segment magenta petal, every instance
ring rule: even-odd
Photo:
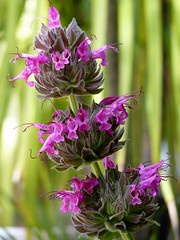
[[[108,63],[106,59],[106,52],[108,49],[112,49],[117,52],[118,52],[118,49],[110,45],[106,45],[98,49],[92,51],[92,58],[95,59],[101,59],[101,63],[99,63],[103,66],[109,65],[108,64]]]
[[[66,49],[61,53],[63,54],[61,54],[57,52],[53,52],[52,55],[52,61],[54,64],[55,68],[57,71],[64,68],[65,66],[65,65],[69,63],[69,58],[71,54],[69,50],[67,49]]]
[[[87,36],[84,41],[78,45],[80,46],[77,47],[76,54],[76,55],[79,59],[79,61],[84,61],[86,62],[90,60],[91,49],[90,46],[91,42],[89,38]]]
[[[60,19],[60,15],[56,8],[52,6],[49,8],[49,20],[48,18],[49,22],[49,26],[50,28],[61,27]]]
[[[108,156],[104,158],[103,161],[104,168],[107,169],[108,167],[112,169],[115,169],[116,167],[116,166],[112,160],[111,157]]]

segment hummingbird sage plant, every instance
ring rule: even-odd
[[[88,166],[92,166],[90,174],[83,177],[73,177],[68,183],[68,189],[53,191],[49,194],[49,200],[60,200],[61,204],[60,210],[64,213],[72,212],[72,221],[75,229],[84,237],[103,240],[112,239],[133,239],[132,233],[155,222],[151,220],[151,216],[158,208],[158,204],[153,201],[158,193],[161,180],[166,180],[167,176],[161,175],[160,170],[165,170],[170,166],[163,160],[153,165],[141,164],[135,168],[128,166],[123,171],[119,171],[118,166],[111,160],[111,155],[120,150],[127,141],[122,139],[124,131],[123,127],[128,117],[128,112],[136,102],[137,95],[110,96],[104,99],[99,103],[92,101],[91,106],[77,100],[76,95],[92,95],[101,92],[104,79],[102,67],[107,66],[106,51],[119,51],[115,45],[105,45],[95,50],[91,49],[91,40],[77,24],[74,18],[67,27],[62,27],[59,13],[54,7],[50,6],[47,26],[43,24],[39,33],[34,40],[34,46],[37,51],[36,56],[23,53],[19,53],[10,61],[15,62],[21,59],[25,60],[25,67],[23,71],[11,79],[12,83],[21,78],[30,87],[35,87],[42,98],[55,98],[68,97],[69,105],[65,111],[60,109],[55,111],[48,123],[33,123],[27,127],[35,127],[38,131],[38,140],[42,145],[37,154],[38,156],[45,152],[50,160],[54,162],[54,168],[59,171],[64,171],[72,168],[77,170]],[[99,166],[99,161],[103,161],[104,171]],[[34,77],[34,81],[28,79],[32,74]]]

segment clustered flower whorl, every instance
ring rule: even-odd
[[[51,98],[49,97],[57,98],[73,94],[81,95],[96,94],[102,90],[101,86],[104,80],[100,65],[105,66],[108,64],[106,57],[106,50],[111,49],[118,52],[118,49],[110,45],[106,45],[96,50],[91,50],[90,46],[91,42],[90,38],[86,37],[85,33],[77,24],[76,20],[74,18],[67,28],[61,26],[60,19],[59,21],[60,16],[58,12],[54,7],[50,7],[49,14],[49,25],[45,26],[43,23],[40,33],[35,37],[34,44],[35,48],[38,52],[38,56],[29,55],[27,54],[19,53],[10,61],[14,62],[21,58],[25,59],[26,68],[19,74],[10,81],[15,81],[22,77],[29,87],[34,86],[43,98]],[[32,81],[27,81],[31,74],[33,74],[35,78],[35,83]],[[98,65],[96,59],[102,59]]]
[[[163,160],[156,164],[147,166],[142,164],[137,168],[128,168],[121,172],[117,168],[111,168],[107,167],[105,171],[105,182],[99,179],[99,183],[91,194],[91,195],[84,193],[84,201],[79,203],[79,213],[73,215],[72,219],[76,230],[86,237],[91,237],[102,240],[109,239],[118,239],[121,237],[121,233],[135,232],[148,225],[153,224],[157,224],[156,222],[151,220],[150,217],[156,212],[159,207],[157,203],[154,203],[154,197],[157,195],[159,186],[162,179],[165,179],[159,173],[160,168],[166,168],[169,166]],[[144,180],[144,179],[146,179],[146,184]]]
[[[103,82],[103,74],[94,59],[90,59],[89,61],[79,61],[79,60],[76,54],[76,51],[81,42],[83,42],[85,38],[85,34],[78,26],[74,18],[67,28],[62,28],[61,26],[50,29],[44,25],[42,25],[42,29],[38,36],[35,37],[35,47],[43,51],[45,55],[51,58],[52,60],[40,66],[40,73],[35,75],[36,82],[35,87],[43,96],[47,98],[52,97],[56,98],[68,95],[72,93],[80,95],[89,94],[94,94],[98,93],[103,89],[99,89]]]
[[[71,168],[81,168],[86,165],[89,165],[96,161],[103,159],[105,157],[114,153],[123,147],[126,141],[120,141],[124,131],[123,126],[127,117],[128,117],[127,108],[131,108],[130,103],[135,101],[133,96],[127,96],[115,97],[107,97],[98,104],[93,102],[91,106],[80,104],[76,114],[69,108],[65,111],[59,110],[54,113],[52,121],[46,124],[35,123],[31,125],[38,128],[39,140],[43,145],[39,151],[39,155],[44,151],[52,161],[57,164],[53,167],[57,170],[62,171]],[[48,135],[44,140],[44,135]]]
[[[135,232],[150,224],[156,224],[155,221],[150,220],[150,218],[156,211],[159,208],[157,203],[154,203],[154,198],[158,193],[159,186],[161,181],[167,178],[165,175],[161,176],[158,170],[165,170],[170,166],[163,160],[156,164],[145,166],[147,165],[141,164],[136,168],[129,167],[120,172],[116,166],[115,166],[110,157],[106,157],[103,162],[105,167],[104,177],[97,178],[92,174],[88,177],[82,180],[76,177],[71,180],[71,190],[57,191],[50,195],[49,198],[55,200],[62,200],[61,211],[66,212],[72,211],[73,215],[72,218],[75,229],[85,237],[90,237],[103,240],[108,239],[118,239],[121,237],[121,233]]]

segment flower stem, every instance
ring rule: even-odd
[[[104,183],[105,185],[105,180],[101,170],[99,166],[98,162],[94,162],[92,165],[97,176],[101,178],[101,179]]]
[[[120,233],[122,240],[134,240],[134,238],[131,233],[126,232],[128,233],[124,233],[120,232]]]
[[[74,113],[75,115],[77,113],[78,109],[77,103],[75,98],[74,94],[70,94],[68,97],[70,106],[72,110]]]

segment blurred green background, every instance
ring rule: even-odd
[[[180,0],[63,0],[50,1],[60,12],[62,25],[66,27],[74,16],[80,27],[86,31],[89,36],[94,35],[93,45],[94,49],[106,44],[121,42],[118,55],[109,51],[108,56],[109,66],[104,69],[106,78],[103,93],[94,98],[98,101],[107,95],[119,95],[124,94],[142,89],[144,93],[138,98],[138,104],[130,114],[129,122],[125,127],[125,138],[129,139],[125,148],[116,154],[116,160],[120,167],[129,164],[136,166],[141,162],[151,161],[155,163],[161,159],[168,159],[173,168],[167,174],[174,177],[163,183],[158,199],[161,207],[155,217],[160,222],[161,227],[154,226],[138,233],[136,239],[149,240],[179,240],[180,184]],[[51,103],[47,100],[44,104],[36,98],[37,92],[24,84],[23,80],[16,81],[14,89],[8,80],[9,76],[14,76],[21,72],[24,66],[22,60],[15,64],[9,62],[16,52],[33,53],[33,38],[38,33],[42,22],[47,24],[47,17],[49,2],[45,0],[0,0],[0,6],[1,17],[0,22],[0,226],[4,227],[11,226],[22,226],[28,230],[27,239],[71,239],[77,239],[77,235],[72,228],[70,221],[70,215],[66,216],[59,212],[59,202],[49,202],[46,196],[40,197],[50,191],[64,188],[66,182],[74,175],[79,174],[74,171],[68,171],[62,174],[56,172],[50,169],[52,165],[47,161],[46,157],[33,159],[30,157],[36,155],[40,147],[37,141],[37,130],[29,129],[23,134],[24,127],[14,128],[24,123],[41,122],[45,123],[49,121],[53,110]],[[62,99],[54,102],[56,107],[65,108],[66,100]]]

